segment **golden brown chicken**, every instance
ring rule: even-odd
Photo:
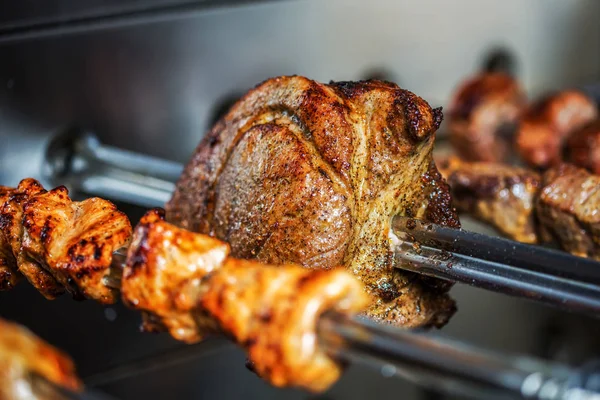
[[[547,171],[543,176],[544,186],[541,191],[537,203],[537,215],[540,221],[541,232],[546,240],[555,239],[565,250],[582,257],[589,257],[600,260],[600,176],[591,174],[585,170],[569,164],[563,164]]]
[[[135,229],[122,280],[123,301],[129,306],[145,313],[146,329],[155,330],[167,329],[176,339],[194,343],[210,333],[223,333],[245,348],[257,374],[275,386],[295,386],[314,391],[324,390],[337,380],[342,370],[341,365],[324,352],[317,340],[317,324],[320,316],[330,310],[355,313],[364,309],[370,301],[362,286],[351,274],[341,269],[316,271],[292,265],[276,266],[229,258],[230,249],[227,244],[204,235],[192,233],[165,222],[161,211],[155,210],[146,214]]]
[[[0,219],[2,252],[12,268],[16,267],[46,298],[52,299],[67,290],[75,296],[92,298],[102,303],[111,303],[117,300],[115,291],[106,287],[103,283],[103,279],[108,273],[114,251],[128,244],[131,233],[131,226],[127,217],[108,201],[97,198],[91,198],[81,202],[74,202],[69,198],[67,188],[59,187],[48,192],[34,179],[24,179],[7,198],[0,212]]]
[[[546,97],[531,106],[521,120],[516,139],[517,148],[523,160],[530,166],[535,168],[546,169],[561,162],[564,143],[571,133],[594,120],[599,115],[595,102],[579,91],[564,91]]]
[[[486,72],[478,75],[468,80],[459,87],[451,100],[448,124],[451,142],[458,155],[465,160],[474,161],[499,162],[507,159],[512,148],[511,137],[525,103],[524,93],[517,81],[509,75],[499,72],[490,73]]]
[[[35,379],[41,378],[60,388],[76,392],[81,390],[82,386],[76,374],[73,362],[63,353],[45,343],[24,327],[0,319],[0,400],[54,400],[65,399],[57,391],[53,391],[50,387],[37,386]]]
[[[574,132],[568,139],[566,148],[567,160],[576,165],[587,169],[593,173],[599,175],[600,173],[600,119],[596,119],[595,121]]]
[[[16,261],[9,243],[7,241],[4,234],[0,233],[0,291],[12,289],[17,284],[21,278],[21,275],[18,271]],[[13,193],[15,189],[7,187],[0,186],[0,205],[5,204],[8,199]]]
[[[460,212],[468,213],[494,227],[511,239],[526,243],[537,243],[538,239],[534,207],[537,196],[541,186],[541,176],[533,171],[498,163],[472,162],[464,162],[456,157],[452,157],[439,163],[441,171],[450,185],[455,205]]]
[[[388,82],[374,81],[321,84],[302,76],[271,78],[247,93],[204,138],[180,179],[173,197],[167,205],[167,220],[186,229],[214,236],[231,244],[232,256],[275,264],[296,263],[309,267],[329,269],[341,264],[360,278],[375,299],[367,313],[374,319],[410,327],[444,324],[456,309],[447,292],[449,287],[394,268],[392,246],[389,234],[391,217],[397,213],[455,227],[459,225],[448,191],[432,160],[434,136],[442,118],[441,110],[431,108],[423,99]]]

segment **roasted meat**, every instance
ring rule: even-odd
[[[451,188],[454,203],[459,211],[470,214],[494,227],[510,238],[525,243],[534,243],[538,242],[534,207],[536,198],[541,186],[541,176],[533,171],[522,168],[496,163],[472,162],[464,162],[454,156],[440,163],[440,170],[447,180]]]
[[[330,269],[341,264],[360,278],[375,299],[366,314],[375,319],[409,327],[444,324],[454,311],[454,304],[447,294],[448,286],[393,268],[389,221],[394,214],[408,215],[455,227],[459,224],[445,185],[432,160],[434,134],[442,119],[441,109],[433,110],[424,100],[392,83],[374,81],[321,84],[300,76],[271,78],[250,91],[214,127],[201,142],[178,182],[175,193],[167,205],[167,220],[183,228],[217,237],[231,244],[232,256],[275,264],[296,263],[304,266]]]
[[[546,97],[531,106],[521,120],[517,135],[516,144],[522,158],[530,167],[545,169],[561,162],[564,142],[571,133],[594,120],[599,115],[595,102],[579,91],[564,91]]]
[[[595,121],[574,132],[568,139],[566,148],[567,160],[576,165],[587,169],[593,173],[599,175],[600,173],[600,119],[596,119]]]
[[[541,232],[546,240],[554,239],[567,251],[579,256],[588,257],[600,260],[600,176],[591,174],[585,170],[569,164],[563,164],[547,171],[543,177],[543,186],[537,202],[537,215],[540,222]]]
[[[0,233],[0,291],[4,290],[8,290],[14,287],[19,281],[21,277],[20,273],[18,271],[16,260],[13,254],[11,247],[4,234]],[[13,193],[15,189],[7,187],[0,186],[0,204],[5,204],[8,199]]]
[[[0,319],[0,400],[56,400],[64,398],[50,388],[40,387],[36,385],[35,379],[40,377],[61,388],[76,392],[81,390],[82,386],[76,375],[74,366],[71,360],[61,352],[45,343],[28,330],[18,325]]]
[[[230,247],[224,242],[178,228],[164,221],[160,211],[155,210],[146,214],[135,229],[122,280],[123,301],[131,307],[145,312],[146,328],[152,330],[167,329],[175,338],[188,342],[194,342],[211,333],[222,333],[230,337],[247,350],[249,358],[257,374],[276,386],[295,386],[315,391],[322,391],[336,381],[341,372],[341,366],[322,350],[317,340],[317,321],[323,313],[330,310],[355,313],[363,309],[370,302],[360,283],[349,273],[341,269],[316,271],[292,265],[276,266],[229,258]]]
[[[52,299],[67,290],[75,296],[91,298],[103,303],[111,303],[117,300],[117,293],[103,285],[103,278],[108,274],[114,251],[128,244],[131,233],[131,226],[127,217],[116,209],[113,203],[97,198],[91,198],[81,202],[74,202],[69,198],[67,189],[62,186],[47,192],[37,181],[25,178],[7,198],[0,212],[0,226],[2,230],[2,251],[13,264],[45,297]]]
[[[506,160],[512,148],[511,135],[517,123],[518,118],[525,103],[524,93],[517,81],[509,75],[499,72],[480,74],[468,80],[459,87],[451,100],[448,124],[451,142],[457,153],[465,160],[496,162]]]

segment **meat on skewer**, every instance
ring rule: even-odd
[[[600,119],[596,119],[595,121],[574,132],[568,139],[566,147],[566,157],[569,162],[580,167],[585,168],[598,176],[600,173]]]
[[[82,386],[75,372],[75,368],[71,359],[60,351],[47,344],[24,327],[0,319],[0,400],[16,400],[53,399],[58,400],[64,398],[56,392],[43,392],[44,388],[36,386],[35,378],[41,378],[61,388],[74,392],[80,391]]]
[[[468,80],[459,87],[451,100],[448,125],[452,145],[461,158],[470,161],[501,162],[507,159],[512,149],[511,136],[525,103],[524,93],[517,81],[509,75],[501,72],[486,72],[478,75]]]
[[[178,182],[174,196],[167,205],[167,220],[186,229],[214,236],[229,243],[235,257],[277,264],[295,263],[309,267],[331,268],[341,264],[360,278],[375,299],[367,313],[374,319],[408,327],[444,325],[456,308],[447,293],[450,285],[394,268],[390,226],[392,216],[400,214],[455,227],[460,226],[446,185],[432,160],[434,137],[442,118],[441,110],[431,108],[424,100],[394,84],[380,81],[340,82],[324,85],[301,76],[270,78],[246,94],[214,127],[201,142]]]
[[[447,180],[451,188],[454,202],[459,212],[470,214],[494,227],[511,239],[526,243],[538,243],[534,206],[541,185],[541,177],[538,173],[522,168],[514,167],[499,163],[469,162],[462,161],[456,157],[452,157],[440,163],[440,170]]]
[[[516,140],[516,146],[523,160],[532,168],[546,169],[561,162],[564,143],[571,133],[579,129],[594,120],[598,115],[598,111],[594,102],[583,93],[576,91],[563,91],[546,97],[531,106],[521,119]]]

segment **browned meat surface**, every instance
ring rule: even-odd
[[[593,122],[574,132],[568,139],[566,151],[568,161],[576,165],[587,169],[595,174],[600,174],[600,118]]]
[[[116,302],[117,293],[103,285],[103,278],[108,274],[114,251],[128,244],[131,233],[131,226],[127,217],[116,209],[113,203],[97,198],[91,198],[81,202],[74,202],[69,198],[67,188],[61,187],[46,192],[36,180],[26,178],[7,199],[0,210],[0,227],[2,227],[2,253],[8,255],[7,259],[12,260],[18,269],[45,297],[52,299],[64,292],[65,288],[75,296],[91,298],[103,303]]]
[[[525,114],[522,119],[518,130],[516,144],[522,159],[532,167],[545,169],[561,162],[564,142],[570,134],[592,121],[598,116],[598,111],[593,101],[582,93],[575,91],[564,91],[546,97],[533,105]]]
[[[534,209],[535,201],[541,186],[541,177],[536,172],[521,168],[495,163],[473,162],[464,162],[454,156],[440,164],[440,169],[451,187],[454,203],[460,212],[468,213],[481,220],[491,225],[510,238],[525,243],[537,243],[536,223]]]
[[[316,271],[292,265],[275,266],[228,258],[230,249],[227,244],[213,238],[181,229],[162,220],[161,212],[155,210],[146,214],[135,229],[122,280],[123,301],[131,307],[146,312],[146,327],[155,330],[165,328],[176,338],[192,343],[211,333],[223,333],[245,348],[255,371],[274,386],[295,386],[314,391],[324,390],[337,380],[342,370],[341,365],[324,352],[319,345],[316,331],[319,318],[324,312],[331,310],[348,313],[355,313],[363,310],[370,301],[361,284],[349,273],[341,269]]]
[[[377,81],[335,83],[324,85],[302,77],[281,77],[268,80],[247,93],[203,139],[179,181],[173,197],[167,205],[167,219],[181,227],[216,237],[231,244],[232,256],[277,264],[296,263],[309,267],[329,269],[341,264],[361,279],[375,299],[367,313],[371,318],[409,327],[444,324],[454,311],[454,304],[447,294],[448,285],[429,285],[428,280],[393,268],[390,234],[390,218],[396,214],[414,216],[457,227],[459,223],[445,186],[433,163],[431,154],[436,130],[442,119],[441,110],[432,110],[424,100],[394,84]]]
[[[512,148],[511,135],[525,102],[524,93],[515,79],[503,73],[496,72],[480,74],[468,80],[459,87],[451,100],[448,125],[452,144],[459,155],[466,160],[496,162],[506,160]]]
[[[41,377],[61,388],[76,392],[81,390],[82,386],[76,375],[73,363],[65,354],[47,344],[24,327],[0,319],[0,400],[36,400],[65,399],[55,391],[50,391],[38,388],[32,379],[34,374]]]
[[[543,178],[544,185],[541,191],[537,204],[537,215],[539,219],[542,233],[546,239],[553,238],[567,251],[579,256],[588,257],[600,260],[600,176],[591,174],[585,170],[568,164],[563,164],[546,172]]]
[[[17,267],[16,260],[13,254],[10,246],[6,239],[4,234],[0,233],[0,291],[12,289],[19,281],[21,277]],[[13,193],[15,189],[7,187],[0,186],[0,204],[4,204]]]

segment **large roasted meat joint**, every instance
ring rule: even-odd
[[[443,325],[454,312],[454,303],[447,294],[449,285],[430,278],[424,278],[392,267],[390,222],[393,215],[410,216],[453,227],[460,226],[447,188],[432,159],[435,132],[442,119],[441,110],[432,108],[421,98],[388,82],[376,81],[321,84],[303,77],[275,77],[259,85],[245,95],[203,139],[180,179],[173,197],[167,205],[167,221],[192,231],[209,234],[230,244],[232,256],[275,264],[294,263],[327,270],[342,264],[364,283],[374,299],[366,314],[374,319],[408,327]]]

